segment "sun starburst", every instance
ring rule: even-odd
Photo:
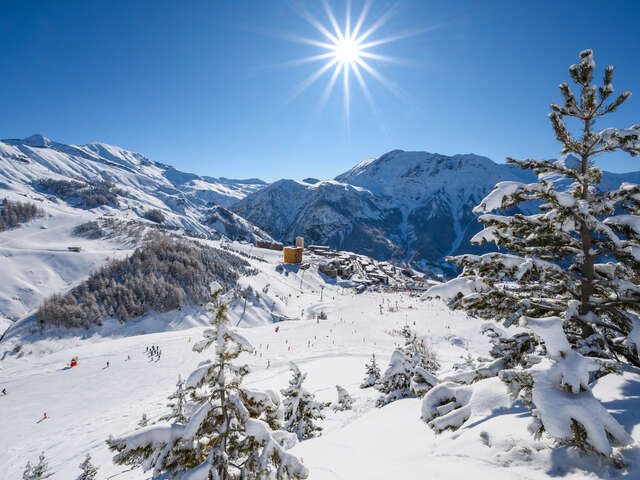
[[[365,72],[393,94],[399,96],[398,87],[372,66],[369,62],[400,62],[400,59],[375,53],[371,49],[415,34],[419,32],[374,39],[375,33],[388,21],[394,10],[389,10],[366,29],[363,29],[373,0],[366,1],[357,19],[353,25],[351,21],[351,3],[347,0],[344,24],[341,28],[327,0],[322,1],[329,25],[326,26],[304,9],[299,13],[323,36],[320,40],[297,36],[288,36],[290,40],[314,46],[324,50],[324,52],[297,60],[291,63],[300,64],[325,60],[325,63],[310,75],[298,86],[294,93],[294,97],[300,94],[325,74],[333,69],[326,87],[320,100],[320,107],[324,106],[332,92],[340,76],[342,76],[346,120],[349,121],[350,109],[350,79],[351,73],[355,77],[368,103],[375,112],[377,108],[366,82]]]

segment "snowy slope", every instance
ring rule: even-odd
[[[490,344],[479,332],[479,322],[458,312],[452,312],[439,302],[424,302],[405,293],[379,293],[371,291],[358,295],[312,270],[276,271],[278,252],[260,251],[262,261],[250,260],[260,274],[242,280],[260,292],[267,290],[265,297],[276,302],[275,310],[294,318],[305,312],[303,319],[278,323],[279,331],[259,316],[269,316],[271,305],[232,305],[231,321],[245,327],[242,332],[256,348],[256,354],[243,357],[253,371],[246,383],[256,388],[280,389],[288,385],[288,362],[294,360],[308,376],[306,387],[324,401],[336,401],[336,383],[346,388],[355,398],[354,410],[339,412],[328,410],[322,437],[302,442],[293,449],[310,470],[310,480],[329,480],[345,478],[382,479],[542,479],[560,476],[566,479],[635,477],[640,474],[640,458],[634,448],[624,453],[631,466],[622,472],[611,471],[566,449],[550,450],[548,440],[535,441],[525,429],[530,418],[525,408],[511,402],[503,385],[495,378],[480,382],[474,395],[473,414],[460,431],[435,435],[420,419],[420,402],[415,399],[403,400],[375,409],[376,391],[357,388],[364,375],[364,364],[374,352],[383,368],[395,346],[403,340],[392,332],[409,323],[434,348],[442,365],[439,375],[444,376],[468,356],[486,356]],[[44,337],[23,347],[23,358],[0,351],[0,384],[9,394],[0,398],[0,465],[4,465],[3,478],[18,480],[27,460],[33,460],[44,450],[57,479],[74,479],[84,455],[89,452],[100,469],[98,478],[149,479],[149,474],[114,465],[104,441],[110,434],[119,435],[134,430],[143,412],[154,422],[167,411],[165,404],[179,374],[184,377],[208,355],[192,353],[191,348],[202,332],[202,312],[190,311],[159,319],[167,331],[153,331],[153,317],[142,320],[128,333],[57,339]],[[637,413],[639,373],[626,372],[623,377],[610,376],[601,379],[595,391],[636,439],[640,441],[640,418]],[[144,353],[146,345],[159,345],[164,353],[159,361],[151,361]],[[233,242],[231,248],[256,255],[256,249]],[[79,366],[69,370],[64,367],[74,355],[79,357]],[[324,310],[328,320],[317,321],[310,317]],[[388,311],[397,302],[399,311]]]
[[[72,236],[70,232],[74,226],[82,223],[82,216],[60,213],[52,217],[46,217],[32,221],[27,226],[4,232],[0,236],[0,280],[2,287],[0,291],[0,315],[14,321],[27,315],[38,306],[44,297],[67,290],[88,276],[90,272],[103,264],[107,258],[119,257],[131,253],[130,247],[114,242],[99,240],[87,240]],[[80,253],[67,251],[69,246],[78,246],[83,249]]]
[[[0,233],[0,334],[14,322],[32,313],[46,296],[67,291],[88,277],[90,273],[106,262],[108,258],[118,258],[130,254],[135,246],[121,239],[105,239],[89,240],[73,234],[74,227],[95,219],[99,215],[95,212],[74,208],[45,198],[37,204],[45,210],[45,216],[31,221],[18,227]],[[14,201],[26,201],[25,195],[12,190],[2,191],[2,196]],[[72,246],[81,248],[81,252],[72,252],[67,249]]]
[[[150,226],[155,224],[144,217],[149,209],[159,209],[165,219],[161,227],[175,233],[217,238],[222,235],[228,238],[249,241],[260,239],[272,240],[270,236],[259,228],[218,204],[227,204],[263,187],[265,182],[255,179],[243,180],[217,179],[188,174],[150,160],[141,155],[118,147],[96,143],[80,146],[59,144],[37,134],[26,139],[0,141],[0,199],[34,203],[44,210],[45,215],[0,234],[0,335],[15,321],[31,314],[46,296],[65,292],[79,283],[108,259],[130,254],[137,245],[124,238],[89,240],[73,234],[73,229],[86,222],[106,219],[141,222]],[[38,180],[49,179],[85,183],[109,181],[126,193],[117,197],[118,205],[110,204],[89,208],[42,188]],[[81,252],[69,252],[69,246],[81,247]]]

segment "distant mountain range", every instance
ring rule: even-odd
[[[309,242],[329,244],[333,247],[361,252],[375,258],[389,259],[397,263],[407,263],[424,270],[440,271],[448,268],[443,259],[448,255],[479,250],[469,244],[469,240],[480,228],[472,209],[498,181],[507,180],[534,181],[533,175],[509,165],[495,163],[487,158],[475,155],[456,155],[451,157],[438,154],[394,150],[376,159],[365,160],[346,172],[328,181],[303,181],[281,180],[249,195],[231,207],[237,213],[280,240],[290,241],[297,235],[303,235]]]
[[[144,218],[148,209],[158,209],[165,215],[167,226],[186,229],[208,235],[221,234],[233,239],[252,241],[261,238],[292,242],[296,236],[304,236],[307,243],[319,243],[418,268],[447,274],[452,273],[451,265],[443,260],[448,255],[483,251],[486,247],[470,246],[469,239],[481,229],[472,210],[498,181],[513,180],[527,182],[536,181],[533,173],[474,154],[447,156],[435,153],[391,151],[375,159],[364,160],[346,172],[330,180],[281,180],[268,184],[258,179],[236,180],[200,176],[184,172],[121,148],[99,143],[80,146],[59,144],[37,134],[24,140],[5,140],[0,142],[0,189],[16,190],[27,196],[48,195],[40,180],[47,178],[96,184],[106,182],[122,190],[117,206],[106,204],[95,208],[111,215],[126,214]],[[604,172],[602,185],[604,189],[614,188],[624,180],[640,184],[640,172],[617,174]]]
[[[25,139],[0,140],[0,190],[11,191],[36,200],[51,200],[77,208],[91,209],[99,214],[129,218],[146,218],[148,210],[159,210],[166,219],[164,223],[167,227],[209,236],[220,233],[237,240],[271,239],[269,235],[227,209],[231,205],[247,195],[264,187],[266,183],[257,179],[240,180],[206,177],[180,171],[171,166],[153,161],[140,154],[102,143],[94,143],[78,146],[58,143],[40,135],[34,135]],[[85,191],[84,200],[80,190]]]

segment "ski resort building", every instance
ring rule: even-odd
[[[257,242],[256,240],[256,247],[274,250],[282,251],[284,247],[281,243],[271,242],[258,240]]]
[[[331,250],[329,246],[317,245],[309,245],[308,249],[312,251],[314,253],[324,255],[329,254]]]
[[[296,237],[295,240],[295,246],[299,248],[304,248],[304,237]]]
[[[338,270],[331,264],[327,262],[323,262],[318,264],[318,271],[322,272],[324,274],[332,278],[336,278],[338,275]]]
[[[298,264],[302,263],[303,255],[303,248],[297,247],[284,247],[284,264]]]

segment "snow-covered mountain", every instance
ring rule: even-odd
[[[250,241],[260,238],[290,242],[298,235],[305,236],[307,243],[320,243],[421,269],[451,273],[453,267],[444,260],[447,255],[482,251],[488,247],[471,246],[469,240],[481,229],[472,210],[497,182],[506,180],[533,181],[533,175],[514,166],[496,163],[485,157],[471,154],[449,156],[433,153],[394,150],[374,159],[367,159],[332,180],[280,180],[269,185],[258,179],[235,180],[194,175],[149,159],[138,153],[100,143],[79,146],[57,143],[38,134],[25,139],[0,141],[0,191],[20,197],[57,205],[125,219],[154,219],[158,209],[166,227],[207,236],[222,234],[232,239]],[[605,172],[602,183],[605,189],[615,188],[623,181],[640,182],[640,173],[616,174]]]
[[[206,208],[225,207],[264,187],[266,182],[256,179],[240,180],[206,177],[180,171],[171,166],[153,161],[138,153],[102,143],[94,143],[78,146],[58,143],[40,135],[34,135],[25,139],[0,141],[0,190],[5,195],[10,192],[42,202],[54,202],[72,207],[88,209],[102,215],[145,218],[149,210],[159,210],[165,218],[165,225],[207,235],[216,230],[224,234],[235,233],[237,239],[250,240],[269,236],[227,210],[224,224],[211,221],[211,213]]]
[[[533,175],[512,165],[496,163],[485,157],[471,154],[448,156],[432,153],[395,150],[374,159],[364,160],[348,171],[329,181],[310,179],[304,181],[282,180],[253,193],[235,204],[232,208],[236,212],[280,240],[291,241],[296,235],[303,235],[311,242],[328,244],[334,247],[363,253],[375,258],[409,263],[415,267],[427,270],[446,270],[452,267],[443,260],[448,255],[480,251],[486,248],[469,245],[470,238],[481,229],[471,209],[500,181],[509,180],[528,182],[534,181]],[[621,175],[604,172],[603,183],[606,188],[618,186],[622,181],[640,181],[640,172]]]

